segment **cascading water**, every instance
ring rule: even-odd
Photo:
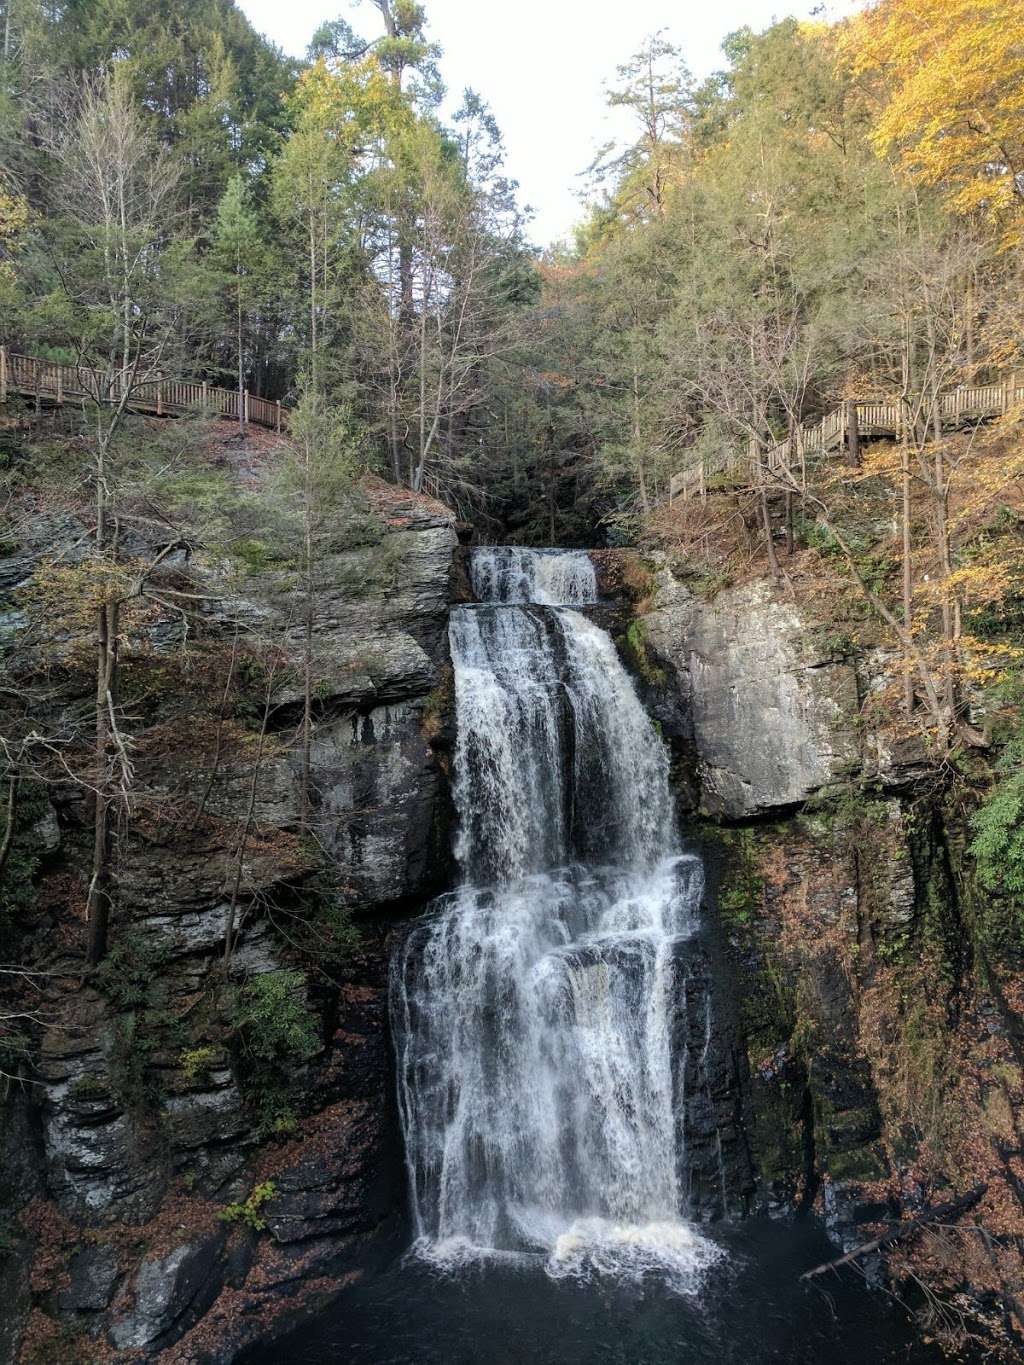
[[[746,1365],[749,1361],[849,1365],[871,1360],[936,1365],[933,1348],[912,1345],[908,1329],[854,1278],[832,1281],[828,1308],[798,1284],[801,1272],[836,1253],[810,1219],[722,1221],[712,1242],[692,1221],[737,1203],[749,1187],[729,1008],[711,1012],[715,927],[699,923],[704,869],[676,846],[665,753],[606,635],[578,610],[596,597],[593,569],[585,554],[497,549],[475,551],[470,568],[480,604],[453,611],[450,631],[458,713],[454,779],[463,884],[416,923],[392,959],[390,1003],[416,1251],[380,1268],[377,1251],[334,1310],[253,1358],[262,1365],[343,1360],[352,1365],[596,1365],[637,1360],[649,1365]],[[708,1274],[728,1246],[728,1273]]]
[[[470,573],[480,605],[455,609],[450,626],[457,715],[454,794],[460,822],[456,851],[465,882],[407,936],[393,966],[391,1000],[417,1252],[445,1266],[480,1257],[542,1257],[552,1276],[600,1273],[635,1276],[657,1269],[679,1293],[692,1293],[721,1251],[688,1221],[688,1184],[685,1136],[688,988],[687,948],[702,893],[702,864],[676,847],[667,758],[606,633],[568,606],[595,601],[594,569],[586,554],[501,548],[473,552]]]

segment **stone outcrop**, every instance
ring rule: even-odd
[[[130,1288],[131,1306],[114,1317],[109,1333],[110,1343],[120,1350],[139,1350],[169,1336],[181,1318],[191,1310],[198,1313],[217,1296],[217,1281],[212,1273],[227,1235],[226,1230],[198,1242],[180,1245],[166,1255],[146,1259],[138,1268]]]
[[[655,658],[668,672],[687,710],[699,767],[700,805],[707,814],[741,819],[776,808],[796,805],[818,790],[851,775],[861,764],[856,720],[859,708],[857,676],[852,660],[836,656],[823,634],[806,615],[762,580],[720,592],[710,603],[699,599],[667,570],[659,571],[651,608],[640,618],[644,640]]]
[[[978,1216],[990,1254],[984,1265],[972,1255],[970,1236],[952,1230],[937,1259],[926,1239],[905,1252],[912,1290],[926,1284],[930,1301],[955,1303],[949,1348],[984,1342],[995,1359],[1019,1359],[1019,1327],[1007,1326],[1021,1298],[1018,1242],[1024,1225],[1024,1195],[1012,1153],[1019,1152],[1022,1057],[1019,918],[977,888],[969,846],[974,833],[963,785],[939,769],[923,740],[898,723],[902,659],[853,614],[847,622],[823,619],[818,603],[836,592],[832,582],[776,587],[765,577],[712,593],[699,575],[674,574],[661,554],[624,564],[622,551],[597,557],[612,592],[619,645],[675,753],[679,807],[693,817],[690,836],[703,844],[710,881],[703,931],[716,952],[713,1056],[735,1051],[738,1063],[721,1092],[739,1100],[737,1134],[754,1170],[753,1206],[771,1213],[813,1208],[843,1251],[866,1241],[881,1221],[911,1217],[969,1187],[981,1191]],[[885,1279],[886,1264],[864,1261],[869,1276]],[[724,1103],[714,1118],[719,1132],[730,1133]],[[962,769],[984,773],[984,760],[975,753]]]
[[[37,1092],[22,1121],[40,1150],[32,1165],[66,1227],[61,1250],[49,1258],[50,1291],[37,1270],[35,1299],[77,1331],[146,1358],[184,1359],[173,1342],[209,1323],[211,1343],[203,1358],[230,1360],[246,1335],[236,1330],[240,1303],[261,1301],[267,1321],[306,1279],[344,1266],[347,1247],[374,1237],[395,1213],[402,1190],[387,1048],[386,982],[391,914],[422,904],[448,877],[450,837],[446,775],[450,696],[447,619],[457,538],[451,513],[435,501],[370,484],[362,507],[316,564],[312,661],[315,724],[311,752],[311,839],[304,835],[297,729],[302,713],[305,624],[296,573],[272,564],[227,578],[220,563],[188,565],[205,599],[188,629],[196,659],[216,659],[216,687],[177,672],[183,632],[174,618],[148,621],[140,652],[124,649],[126,678],[135,666],[175,688],[136,730],[136,818],[120,848],[110,978],[81,990],[81,966],[57,942],[51,948]],[[305,972],[299,1004],[313,1022],[318,1044],[280,1076],[295,1134],[273,1145],[223,1005],[211,1006],[265,973]],[[355,928],[356,940],[325,974],[296,950],[311,900],[303,888],[320,865],[330,867],[333,902]],[[56,786],[34,838],[47,871],[73,878],[88,814],[81,791]],[[43,525],[5,563],[0,587],[14,593],[44,557],[82,534],[72,518]],[[209,1221],[227,1200],[245,1201],[261,1179],[274,1187],[262,1230],[232,1236]],[[14,1358],[18,1326],[30,1302],[27,1255],[0,1259],[18,1321],[0,1336],[0,1359]],[[250,713],[218,721],[228,659],[244,659]],[[141,1255],[150,1227],[162,1227],[168,1202],[185,1198],[179,1235],[162,1233],[160,1254]],[[258,763],[254,768],[267,668],[279,670]],[[229,905],[237,931],[227,984],[210,994],[221,975]],[[99,1228],[106,1241],[70,1252],[75,1227]],[[239,839],[251,810],[250,832],[240,864]],[[2,618],[16,630],[18,611]]]

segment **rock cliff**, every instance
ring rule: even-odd
[[[952,1229],[926,1237],[893,1269],[893,1283],[937,1295],[919,1306],[926,1332],[938,1332],[950,1350],[987,1348],[1001,1358],[1017,1358],[1012,1315],[1022,1279],[1013,1250],[1024,1228],[1019,1139],[1024,1094],[1020,929],[978,889],[968,851],[971,807],[961,776],[935,767],[920,742],[900,733],[892,705],[875,705],[897,674],[891,652],[857,642],[848,622],[824,617],[812,598],[760,579],[700,594],[659,555],[615,566],[602,556],[605,584],[617,602],[622,651],[677,752],[678,792],[709,868],[708,930],[722,952],[715,969],[717,1050],[739,1052],[740,1136],[753,1166],[755,1206],[770,1210],[814,1205],[844,1249],[868,1237],[882,1219],[906,1216],[970,1189],[985,1189],[976,1215],[989,1247],[984,1264],[975,1256],[974,1228]],[[955,1303],[944,1325],[938,1303]]]
[[[138,689],[133,820],[119,842],[112,952],[98,976],[83,986],[78,927],[66,919],[80,895],[88,801],[71,782],[49,787],[36,834],[41,893],[20,927],[31,935],[43,981],[33,1082],[8,1108],[3,1131],[11,1244],[1,1270],[13,1310],[0,1343],[9,1359],[98,1360],[112,1349],[175,1362],[229,1360],[264,1331],[291,1294],[307,1305],[333,1292],[353,1260],[365,1261],[396,1215],[403,1191],[389,1076],[386,997],[389,936],[394,917],[433,894],[448,877],[449,843],[445,740],[450,691],[446,625],[456,536],[452,515],[438,503],[368,483],[316,567],[311,659],[316,721],[311,748],[311,815],[303,820],[297,729],[301,720],[305,626],[295,572],[287,565],[257,563],[226,578],[222,562],[191,561],[189,589],[202,603],[185,624],[179,613],[155,614],[123,647],[125,687]],[[15,628],[20,591],[45,560],[73,547],[82,527],[41,521],[2,563]],[[17,667],[27,679],[37,664],[25,651]],[[234,922],[231,961],[225,962],[225,933]]]

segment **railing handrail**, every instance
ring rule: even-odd
[[[901,402],[888,399],[845,399],[816,423],[797,426],[789,437],[762,450],[753,437],[748,441],[746,450],[728,448],[711,457],[704,457],[691,461],[669,479],[669,500],[696,485],[703,493],[708,478],[747,465],[755,468],[761,460],[769,470],[788,468],[795,450],[802,457],[818,452],[826,453],[834,445],[843,445],[847,435],[848,407],[854,407],[859,434],[871,436],[894,434],[900,430]],[[972,386],[960,385],[938,395],[939,417],[957,420],[966,415],[990,416],[1004,412],[1024,398],[1024,376],[1015,371],[990,383]]]
[[[140,379],[131,373],[126,380],[130,387],[126,403],[131,408],[155,413],[159,416],[174,416],[184,411],[197,410],[250,423],[280,432],[286,415],[279,400],[270,400],[242,391],[209,385],[206,381],[170,377],[159,374]],[[125,396],[125,372],[120,369],[103,370],[83,364],[66,364],[9,350],[6,345],[0,345],[0,403],[6,403],[9,391],[38,397],[54,398],[59,405],[69,398],[84,398],[99,402],[120,402]]]

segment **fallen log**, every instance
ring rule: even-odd
[[[871,1252],[906,1241],[930,1224],[955,1219],[978,1203],[987,1191],[987,1184],[982,1183],[956,1199],[925,1210],[914,1218],[893,1224],[882,1234],[859,1245],[840,1257],[821,1264],[801,1274],[800,1280],[809,1280],[829,1271],[834,1271]]]

